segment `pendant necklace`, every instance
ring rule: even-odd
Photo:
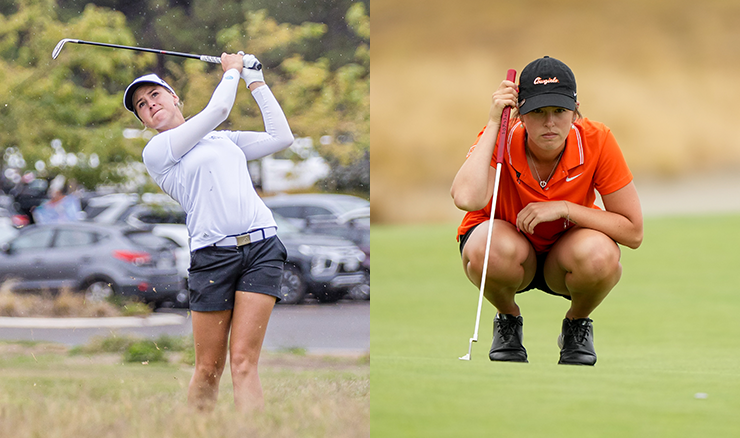
[[[559,155],[553,168],[550,174],[546,180],[542,180],[537,170],[536,164],[535,164],[530,152],[528,148],[525,145],[525,149],[527,157],[533,167],[540,186],[544,189],[547,185],[559,163],[564,151],[564,147]]]

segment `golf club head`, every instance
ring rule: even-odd
[[[61,51],[65,43],[68,42],[76,41],[77,40],[69,39],[63,39],[57,44],[52,53],[52,59],[56,59]]]
[[[472,344],[472,343],[478,341],[474,338],[470,338],[469,343],[469,350],[467,354],[461,357],[459,357],[459,360],[465,360],[469,361],[471,360]]]

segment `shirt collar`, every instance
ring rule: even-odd
[[[539,185],[530,174],[525,147],[526,131],[523,124],[519,119],[510,131],[507,140],[507,160],[517,173],[518,179],[527,182],[534,187],[539,188]],[[582,135],[577,124],[572,124],[570,131],[566,140],[566,146],[558,166],[566,169],[566,174],[556,171],[548,184],[552,184],[560,179],[569,175],[572,169],[584,164],[584,157]]]

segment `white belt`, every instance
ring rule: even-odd
[[[228,236],[215,243],[214,246],[233,246],[240,247],[248,244],[257,242],[275,236],[277,233],[275,227],[268,227],[270,228],[265,228],[254,230],[244,234],[233,236]]]

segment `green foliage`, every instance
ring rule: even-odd
[[[152,313],[152,308],[148,304],[136,301],[131,301],[121,305],[121,311],[123,316],[144,316],[148,315]]]
[[[137,341],[136,338],[130,336],[113,334],[105,337],[100,336],[92,338],[87,344],[83,345],[77,346],[70,350],[70,354],[74,355],[85,354],[110,353],[123,353],[133,344]]]
[[[125,180],[118,165],[137,159],[141,146],[124,141],[121,133],[125,123],[123,119],[125,111],[121,104],[121,90],[135,77],[135,69],[150,66],[154,57],[123,50],[102,52],[98,49],[79,50],[79,47],[66,47],[58,60],[51,60],[51,50],[60,39],[73,35],[78,38],[132,45],[136,42],[125,25],[125,17],[120,13],[88,5],[80,17],[68,23],[61,23],[56,18],[53,0],[29,0],[21,3],[16,14],[0,19],[0,129],[4,134],[0,141],[0,148],[16,147],[22,152],[28,168],[33,169],[37,160],[46,162],[45,172],[51,176],[58,174],[70,175],[89,188],[102,183],[115,183]],[[51,158],[55,151],[50,145],[52,139],[59,139],[66,154],[73,154],[81,166],[71,166],[68,159],[53,165]],[[87,159],[95,155],[100,163],[96,166],[90,164]]]
[[[124,354],[124,362],[164,362],[166,359],[163,351],[152,342],[142,340],[134,343],[128,347]]]
[[[91,189],[101,184],[120,184],[144,174],[140,155],[146,139],[122,137],[125,128],[141,129],[142,125],[121,104],[123,90],[135,77],[154,71],[170,83],[182,98],[187,118],[204,108],[221,76],[219,67],[198,61],[68,43],[55,61],[50,56],[55,45],[62,37],[215,55],[224,51],[253,53],[264,63],[266,80],[282,105],[296,137],[310,137],[320,153],[328,162],[348,165],[362,159],[369,146],[369,22],[366,3],[343,0],[302,2],[291,0],[277,9],[270,3],[229,0],[178,2],[151,0],[144,2],[61,0],[26,0],[10,5],[0,2],[0,10],[10,14],[0,16],[0,133],[0,152],[13,147],[23,154],[26,169],[34,169],[37,162],[43,162],[42,176],[64,175]],[[261,114],[251,98],[240,97],[223,129],[264,130]],[[61,140],[61,151],[50,146],[53,139]],[[135,184],[142,190],[142,180]],[[320,143],[322,137],[331,141]]]
[[[192,336],[183,336],[179,337],[171,336],[164,334],[158,337],[154,342],[155,346],[160,349],[166,352],[177,352],[186,351],[189,347],[193,345],[193,341]]]

